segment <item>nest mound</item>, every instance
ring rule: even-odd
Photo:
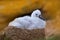
[[[44,39],[45,35],[45,33],[44,29],[35,29],[31,30],[23,29],[13,27],[9,27],[5,29],[4,32],[4,38],[2,39],[9,38],[9,40],[37,40],[37,39],[39,40],[42,39],[40,40]]]

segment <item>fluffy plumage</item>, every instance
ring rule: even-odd
[[[46,23],[47,22],[39,18],[41,15],[41,11],[37,9],[38,10],[33,11],[31,15],[32,16],[26,16],[17,18],[11,22],[10,22],[8,26],[13,26],[17,28],[27,29],[31,30],[32,29],[40,29],[45,28]]]

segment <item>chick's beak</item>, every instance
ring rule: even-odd
[[[41,14],[39,17],[39,18],[43,20],[45,20],[42,16]]]

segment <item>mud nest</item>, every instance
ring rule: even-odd
[[[1,36],[0,40],[41,40],[39,39],[43,40],[41,39],[45,40],[44,36],[45,38],[45,33],[44,29],[35,29],[31,30],[23,29],[12,27],[8,27],[4,30],[4,34],[5,35]]]

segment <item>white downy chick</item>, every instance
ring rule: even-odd
[[[8,26],[13,26],[17,28],[28,29],[29,30],[36,29],[40,29],[45,28],[46,23],[47,22],[39,18],[41,15],[41,11],[37,9],[38,10],[33,11],[31,15],[31,18],[30,16],[26,16],[17,18],[11,22],[10,22]]]

